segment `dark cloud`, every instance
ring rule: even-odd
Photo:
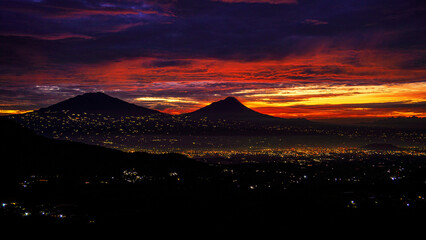
[[[0,5],[0,10],[10,12],[27,13],[37,15],[46,18],[75,18],[96,15],[130,15],[142,13],[143,14],[162,14],[161,8],[156,5],[143,3],[148,1],[102,1],[102,2],[94,0],[63,0],[59,1],[53,0],[43,0],[39,1],[23,0],[4,0]]]
[[[103,86],[97,85],[86,86],[77,84],[68,84],[34,85],[14,83],[9,85],[0,83],[0,99],[1,109],[8,109],[31,110],[49,106],[56,103],[83,93],[99,91]]]
[[[404,111],[409,111],[413,109],[417,109],[419,111],[425,112],[426,110],[426,102],[424,101],[422,102],[390,102],[376,103],[354,104],[341,104],[317,105],[313,106],[307,105],[297,105],[289,106],[289,108],[309,108],[319,110],[338,109],[342,108],[343,109],[354,109],[358,108],[365,109],[404,109]]]
[[[405,59],[402,61],[401,62],[398,67],[405,69],[420,69],[418,70],[425,69],[426,67],[426,54],[418,54],[421,55],[412,59]]]
[[[304,68],[301,72],[302,74],[313,75],[322,75],[327,74],[325,75],[334,74],[339,74],[346,73],[346,70],[342,67],[330,65],[326,65],[328,66],[321,66],[316,68],[312,67]]]
[[[413,103],[409,102],[392,102],[390,103],[380,103],[360,104],[346,104],[345,107],[356,108],[373,108],[378,109],[389,108],[406,109],[404,110],[415,109],[419,109],[423,111],[426,111],[426,102],[417,102]]]
[[[425,6],[419,1],[300,1],[296,4],[232,4],[203,0],[153,1],[130,1],[123,1],[47,1],[36,2],[28,1],[5,1],[0,5],[2,21],[0,31],[0,35],[17,37],[1,39],[7,45],[13,45],[12,51],[28,46],[32,46],[48,57],[51,62],[78,63],[85,64],[133,57],[165,55],[180,58],[206,58],[233,59],[249,61],[264,59],[278,59],[295,54],[299,55],[308,53],[322,47],[355,49],[366,48],[386,48],[393,49],[413,47],[417,49],[424,46],[424,34],[420,34],[423,29],[420,25],[424,18],[417,9]],[[169,13],[171,15],[146,14],[142,11],[150,11],[154,12]]]
[[[312,25],[323,25],[328,24],[328,22],[315,19],[304,19],[306,20],[302,21],[302,23]]]
[[[298,0],[215,0],[213,1],[218,1],[230,3],[254,3],[271,4],[294,4],[298,3]]]
[[[186,66],[191,64],[191,61],[187,60],[156,60],[146,65],[149,67],[160,67],[158,68],[167,67]]]

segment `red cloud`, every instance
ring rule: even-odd
[[[27,61],[32,64],[32,71],[23,71],[19,74],[7,73],[0,75],[1,82],[25,83],[29,85],[73,84],[79,87],[108,91],[118,91],[130,101],[140,97],[184,99],[192,103],[178,101],[161,105],[162,101],[151,101],[149,106],[158,108],[162,111],[174,114],[188,112],[230,95],[236,96],[249,107],[263,113],[281,117],[303,117],[311,119],[326,118],[353,117],[425,116],[424,105],[415,105],[424,98],[424,77],[426,73],[424,69],[407,69],[401,66],[401,61],[410,60],[411,52],[390,52],[382,50],[338,50],[325,52],[320,51],[304,56],[290,56],[281,60],[262,60],[250,62],[199,58],[174,58],[160,57],[123,59],[95,64],[69,65],[65,68],[49,68],[48,56],[34,50],[28,51],[24,49],[22,54],[27,56]],[[359,98],[368,97],[368,102],[358,102],[352,95],[356,95],[358,90],[362,90],[365,85],[367,95],[360,93]],[[373,86],[397,86],[387,93],[377,92]],[[326,104],[321,99],[345,101]],[[410,100],[414,100],[413,104],[390,104]],[[350,56],[356,56],[356,61],[352,58],[348,61]],[[397,88],[399,84],[405,84],[402,88]],[[142,101],[137,104],[146,105]],[[54,95],[55,91],[47,92]],[[342,98],[347,96],[352,98]]]

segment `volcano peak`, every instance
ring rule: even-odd
[[[124,101],[114,97],[112,97],[102,92],[88,92],[63,101],[48,107],[40,109],[39,112],[50,111],[60,111],[67,110],[79,113],[83,112],[96,113],[100,113],[116,115],[133,115],[137,116],[155,114],[160,114],[160,112],[130,103]]]
[[[214,102],[207,106],[188,114],[190,116],[197,118],[202,118],[206,117],[210,119],[217,119],[240,120],[261,120],[274,118],[274,117],[259,113],[245,106],[238,100],[234,97],[229,96],[227,98]]]

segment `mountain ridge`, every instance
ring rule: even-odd
[[[260,118],[258,117],[274,118],[274,117],[267,115],[259,113],[245,106],[239,101],[234,97],[227,97],[227,98],[214,102],[206,106],[185,115],[187,115],[196,118],[201,118],[206,117],[211,119],[230,118],[237,120],[241,120],[244,118]]]
[[[226,98],[212,103],[204,107],[184,115],[199,119],[202,118],[207,118],[213,120],[217,120],[222,119],[222,120],[245,121],[252,121],[257,122],[261,121],[272,122],[281,122],[285,121],[295,123],[297,122],[302,123],[311,123],[307,119],[299,118],[292,119],[288,119],[271,116],[266,114],[260,113],[247,107],[234,97],[230,96]]]
[[[80,178],[84,176],[118,175],[124,170],[130,168],[137,168],[143,171],[149,171],[166,174],[171,171],[175,171],[178,169],[183,169],[188,172],[192,171],[196,172],[207,167],[204,163],[198,162],[184,155],[175,153],[159,154],[152,154],[144,152],[135,152],[131,153],[101,146],[66,140],[60,140],[48,138],[36,134],[30,129],[23,126],[15,121],[10,119],[0,118],[0,143],[4,148],[3,155],[7,156],[1,160],[2,168],[0,168],[0,182],[11,181],[20,177],[26,177],[34,174],[55,176],[59,174],[63,177]],[[7,158],[13,158],[13,161]]]
[[[104,93],[100,92],[87,93],[73,97],[52,105],[48,107],[39,109],[38,112],[57,111],[68,110],[72,112],[82,112],[103,113],[115,115],[129,115],[142,116],[156,114],[166,115],[167,114],[155,110],[136,105],[108,95]]]
[[[89,92],[65,100],[52,105],[48,107],[39,109],[37,112],[60,111],[68,110],[72,112],[80,113],[84,112],[95,113],[100,113],[112,115],[127,115],[140,116],[157,115],[166,117],[171,115],[152,109],[132,104],[118,98],[112,97],[102,92]],[[179,114],[181,116],[188,116],[195,119],[207,118],[211,120],[249,121],[261,122],[262,121],[270,122],[279,121],[287,121],[293,123],[312,123],[308,120],[303,118],[294,118],[288,119],[276,117],[260,113],[247,107],[236,98],[231,96],[229,96],[224,99],[219,100],[199,109],[189,113]]]
[[[396,146],[392,144],[386,143],[371,143],[362,147],[362,149],[370,150],[389,151],[403,150],[403,148]]]

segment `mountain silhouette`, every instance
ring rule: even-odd
[[[122,115],[143,116],[157,114],[165,115],[165,114],[155,110],[150,109],[126,102],[117,98],[115,98],[101,92],[94,93],[87,93],[71,98],[48,107],[40,109],[39,112],[54,111],[58,111],[69,110],[70,112],[83,113],[81,112],[94,113],[99,113],[115,115]]]
[[[362,147],[362,149],[371,150],[389,151],[402,150],[404,149],[399,147],[398,147],[392,144],[380,143],[370,143],[372,144],[368,144]]]
[[[370,123],[366,123],[365,125],[367,125],[379,127],[398,128],[415,129],[426,129],[426,118],[417,117],[413,116],[414,117],[393,117],[382,119],[377,120]]]
[[[207,106],[187,114],[189,116],[196,118],[206,118],[216,120],[218,119],[231,120],[241,121],[239,120],[256,121],[263,121],[280,120],[281,118],[274,117],[257,112],[245,106],[234,97],[226,97],[228,98],[215,102],[214,102]]]

